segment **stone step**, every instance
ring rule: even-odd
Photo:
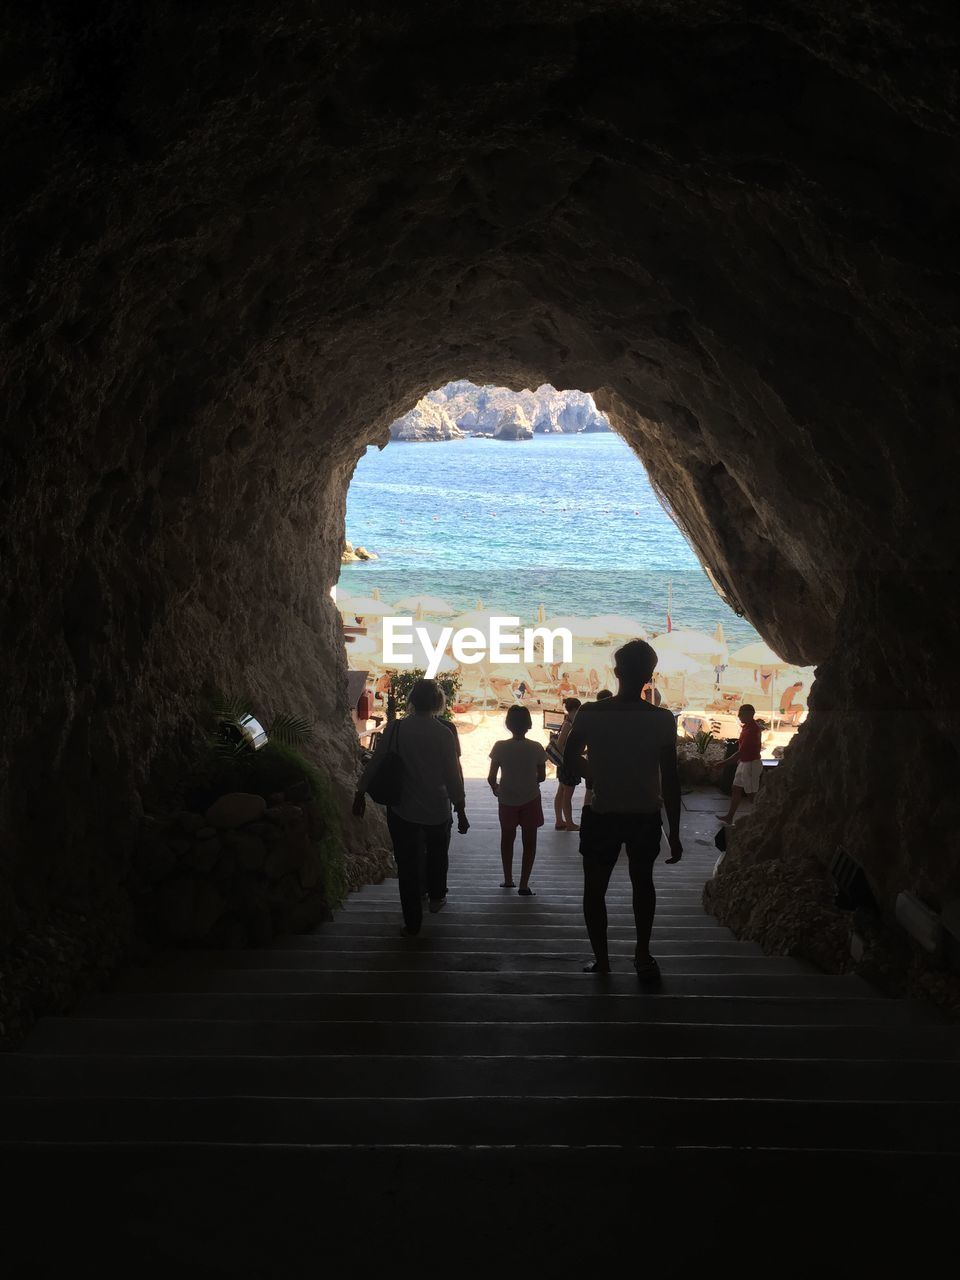
[[[167,1056],[8,1054],[0,1056],[0,1096],[143,1097],[224,1097],[238,1094],[259,1097],[421,1097],[522,1095],[550,1097],[665,1096],[692,1098],[745,1098],[960,1101],[960,1062],[929,1060],[746,1059],[713,1057],[531,1056],[352,1055],[277,1056]]]
[[[179,993],[277,995],[374,993],[535,996],[594,994],[598,979],[580,971],[582,963],[567,963],[548,972],[503,971],[452,971],[446,967],[385,969],[371,972],[364,968],[329,970],[255,970],[154,968],[127,973],[117,984],[118,998],[140,993],[164,999]],[[813,974],[676,973],[665,967],[657,995],[720,995],[726,997],[826,998],[859,1000],[876,998],[870,986],[855,978]]]
[[[92,1098],[56,1097],[0,1099],[0,1129],[6,1141],[282,1143],[286,1145],[400,1143],[456,1145],[495,1143],[748,1148],[757,1147],[929,1152],[960,1152],[960,1104],[953,1102],[895,1102],[685,1099],[672,1096],[599,1098],[518,1096],[508,1089],[497,1097],[415,1098],[324,1098],[196,1097]]]
[[[879,998],[779,997],[645,993],[624,975],[617,983],[584,982],[582,994],[477,993],[398,993],[300,994],[200,993],[96,994],[81,1000],[76,1012],[83,1017],[259,1020],[360,1021],[485,1021],[690,1022],[797,1025],[826,1024],[908,1026],[930,1022],[934,1015],[923,1005]]]
[[[478,889],[469,893],[464,892],[461,885],[450,889],[447,909],[456,911],[501,910],[528,911],[535,906],[539,910],[563,910],[582,913],[582,890],[573,892],[559,892],[538,881],[531,886],[535,888],[535,896],[532,900],[519,895],[516,890],[497,889],[494,893],[485,895]],[[337,917],[349,916],[358,910],[382,910],[386,908],[399,909],[399,892],[395,882],[384,888],[382,893],[349,902],[337,912]],[[658,893],[658,908],[691,910],[695,908],[702,913],[701,891],[688,892]],[[607,894],[607,907],[625,911],[632,909],[629,894]]]
[[[540,923],[464,924],[441,912],[434,915],[425,912],[422,938],[428,935],[467,938],[513,938],[534,937],[587,939],[583,920],[563,925]],[[321,931],[313,935],[303,935],[303,939],[314,938],[319,941],[358,936],[384,936],[399,930],[399,910],[396,919],[386,916],[378,920],[349,923],[343,920],[336,920],[323,926]],[[690,923],[654,925],[651,937],[653,945],[665,938],[679,940],[687,937],[703,939],[729,939],[733,936],[727,928],[715,925],[704,916],[702,924],[695,923],[692,916]],[[636,938],[636,930],[632,920],[629,925],[614,923],[609,926],[608,934],[611,938],[624,937]]]
[[[387,930],[372,934],[341,934],[335,937],[322,933],[278,938],[265,947],[252,950],[245,954],[264,958],[288,955],[302,956],[386,952],[394,954],[440,955],[470,951],[494,956],[504,953],[522,955],[551,954],[568,959],[588,945],[585,934],[578,938],[509,937],[460,939],[455,936],[439,936],[424,931],[415,945],[397,935],[396,931]],[[656,955],[661,958],[677,955],[716,955],[758,957],[764,955],[757,943],[736,941],[726,929],[719,938],[689,932],[685,938],[657,938]],[[609,954],[613,957],[634,957],[636,935],[609,939]],[[199,963],[207,952],[187,952],[193,964]],[[630,963],[618,965],[624,971],[629,971]]]
[[[444,951],[404,948],[379,951],[368,950],[314,951],[238,951],[165,954],[156,961],[154,973],[182,970],[207,972],[211,970],[332,972],[363,970],[373,973],[401,969],[408,971],[439,970],[470,972],[570,972],[571,956],[568,951],[536,952],[508,951],[491,952],[483,950]],[[750,952],[745,955],[733,954],[670,955],[668,963],[661,948],[662,961],[669,973],[768,975],[795,975],[815,971],[788,957],[768,957]]]
[[[913,1275],[919,1240],[908,1224],[948,1223],[955,1210],[957,1159],[953,1155],[805,1150],[524,1146],[438,1147],[372,1145],[344,1148],[247,1145],[234,1141],[226,1145],[187,1144],[92,1146],[8,1144],[3,1153],[16,1174],[4,1191],[5,1263],[13,1276],[72,1274],[78,1257],[96,1258],[100,1276],[185,1276],[261,1278],[298,1275],[308,1258],[345,1275],[398,1274],[398,1261],[416,1253],[415,1270],[429,1271],[436,1261],[470,1256],[456,1267],[463,1276],[591,1276],[598,1246],[609,1256],[637,1247],[637,1208],[656,1213],[656,1230],[643,1233],[643,1268],[675,1280],[704,1274],[707,1268],[771,1269],[779,1280],[809,1280],[809,1276]]]
[[[94,1018],[75,1016],[42,1018],[30,1035],[29,1048],[33,1054],[102,1055],[212,1055],[295,1056],[328,1054],[399,1055],[577,1055],[602,1056],[894,1060],[937,1060],[960,1063],[960,1038],[953,1027],[944,1025],[849,1025],[844,1022],[788,1025],[740,1022],[626,1021],[458,1021],[440,1020],[314,1021],[293,1019],[139,1018]]]
[[[487,923],[493,928],[516,923],[585,928],[582,911],[571,906],[566,908],[528,899],[519,899],[517,905],[507,908],[471,909],[449,903],[435,915],[443,917],[443,924],[470,926]],[[390,922],[399,915],[400,907],[398,902],[385,902],[379,907],[338,913],[333,921],[323,926],[327,932],[339,926],[353,928],[359,925],[379,925]],[[691,927],[703,923],[710,927],[718,927],[718,921],[713,917],[689,908],[669,906],[657,911],[657,919],[662,929],[674,925]],[[608,904],[608,926],[635,927],[632,909]]]

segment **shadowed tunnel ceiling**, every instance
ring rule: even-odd
[[[347,792],[356,767],[336,619],[325,593],[338,571],[345,492],[356,457],[421,394],[449,379],[589,389],[638,451],[704,558],[754,624],[788,659],[821,664],[811,719],[750,829],[745,857],[829,856],[840,840],[866,861],[884,896],[910,886],[934,899],[959,893],[954,799],[957,626],[957,238],[957,28],[950,6],[780,4],[765,18],[737,3],[354,4],[335,17],[316,4],[241,3],[42,6],[23,12],[4,52],[2,373],[4,384],[0,611],[6,684],[0,921],[8,935],[47,907],[119,883],[152,773],[187,750],[203,688],[247,689],[266,708],[308,712],[328,727],[320,759]]]

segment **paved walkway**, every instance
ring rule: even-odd
[[[700,792],[685,798],[683,863],[657,866],[658,908],[652,948],[665,974],[659,991],[640,989],[631,967],[633,933],[625,862],[617,867],[609,896],[614,975],[605,982],[580,971],[591,958],[580,912],[581,879],[576,835],[544,828],[529,900],[501,888],[495,807],[485,783],[469,783],[470,834],[453,838],[448,906],[426,919],[420,940],[402,939],[396,881],[357,892],[332,924],[256,952],[174,953],[82,1002],[72,1016],[43,1019],[21,1053],[0,1059],[0,1114],[7,1155],[17,1154],[22,1215],[55,1205],[70,1231],[47,1239],[46,1247],[134,1250],[141,1276],[176,1266],[191,1275],[286,1275],[309,1256],[351,1264],[354,1275],[433,1258],[437,1270],[477,1265],[558,1274],[592,1268],[615,1239],[624,1248],[645,1237],[649,1263],[672,1275],[719,1262],[718,1252],[792,1241],[775,1270],[800,1275],[822,1224],[858,1236],[857,1212],[902,1216],[948,1206],[957,1172],[959,1036],[924,1006],[882,999],[858,979],[824,976],[791,959],[766,957],[703,913],[699,895],[717,857],[712,839],[723,797]],[[889,1262],[900,1238],[888,1236],[881,1255]]]

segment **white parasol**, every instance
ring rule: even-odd
[[[688,629],[678,629],[655,637],[653,644],[658,653],[679,653],[697,657],[715,666],[727,662],[728,653],[727,646],[722,640],[718,641],[715,635]]]
[[[355,597],[337,601],[338,610],[342,615],[358,617],[381,617],[394,615],[395,610],[392,606],[370,595],[369,597]]]
[[[783,660],[776,654],[764,640],[758,640],[740,648],[729,656],[728,665],[739,668],[776,673],[790,667],[790,663]],[[773,723],[776,713],[777,697],[775,687],[776,682],[772,680],[770,686],[770,707],[771,723]]]

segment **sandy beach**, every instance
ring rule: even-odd
[[[468,716],[453,716],[454,722],[457,726],[461,748],[461,762],[465,778],[485,778],[489,768],[489,752],[494,742],[510,736],[504,725],[505,709],[489,709],[484,717],[475,712]],[[773,758],[774,748],[786,746],[794,736],[795,730],[780,729],[763,734],[763,758]],[[533,712],[533,729],[528,736],[546,746],[550,734],[543,727],[542,716]],[[721,717],[722,733],[718,740],[738,736],[740,726],[734,717]],[[548,765],[548,778],[554,776],[554,769]]]

